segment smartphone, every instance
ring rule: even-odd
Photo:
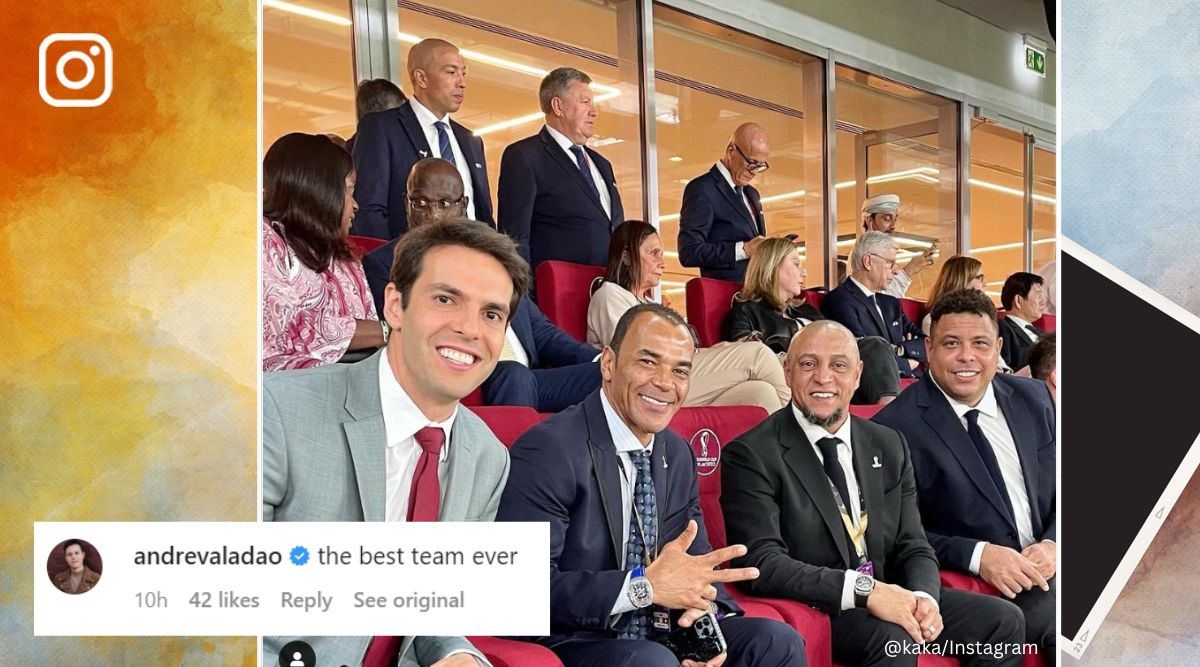
[[[727,650],[727,645],[716,618],[711,612],[700,617],[689,627],[677,629],[658,640],[672,652],[680,662],[687,660],[706,662]]]

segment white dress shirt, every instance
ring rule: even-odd
[[[510,346],[512,353],[512,357],[510,360],[515,361],[524,366],[529,367],[529,358],[527,353],[511,325],[506,328],[506,341]],[[502,358],[501,360],[507,360]]]
[[[415,468],[422,451],[414,436],[421,429],[427,426],[441,428],[446,434],[439,461],[438,476],[444,490],[451,431],[458,409],[457,405],[449,418],[442,422],[431,422],[412,401],[395,377],[385,353],[379,364],[380,397],[385,430],[386,502],[385,520],[391,522],[403,522],[407,520],[408,503]]]
[[[468,198],[467,215],[472,221],[476,219],[475,199],[471,174],[468,159],[464,154],[450,123],[450,118],[448,114],[439,119],[429,109],[424,106],[414,97],[410,97],[408,103],[412,108],[417,119],[424,133],[432,152],[432,157],[445,158],[440,152],[440,146],[436,124],[439,120],[445,124],[455,164],[464,184],[464,193]]]
[[[837,446],[838,462],[846,478],[849,499],[842,500],[848,502],[853,527],[858,530],[861,519],[861,505],[860,492],[853,461],[853,453],[851,441],[851,418],[846,418],[836,432],[831,433],[823,427],[815,425],[808,421],[793,401],[791,406],[794,417],[808,440],[819,461],[824,467],[824,456],[816,444],[821,438],[832,437],[838,438],[842,442]],[[854,583],[859,574],[855,569],[846,569],[841,602],[841,610],[849,610],[855,608],[854,591]],[[921,591],[913,591],[914,595],[926,598],[937,607],[937,601],[928,593]]]
[[[730,173],[723,163],[719,161],[714,165],[736,196],[737,194],[736,186]],[[735,243],[735,261],[747,260],[748,256],[744,249],[744,241],[740,241]],[[757,217],[754,210],[745,194],[745,190],[743,189],[741,198],[743,203],[749,212],[752,220],[757,227]]]
[[[593,181],[596,186],[602,206],[607,216],[611,219],[611,201],[608,190],[608,184],[598,170],[592,158],[585,149],[584,153]],[[550,135],[561,148],[576,168],[578,164],[575,154],[570,150],[574,143],[564,135],[549,125],[544,125]]]
[[[653,454],[653,438],[648,445],[643,445],[616,413],[607,397],[606,393],[603,389],[600,393],[605,419],[614,443],[622,475],[621,493],[622,515],[622,530],[620,562],[623,567],[626,555],[625,549],[632,519],[632,504],[637,478],[637,472],[629,453],[633,451],[647,451],[651,456],[651,465],[655,465]],[[627,592],[631,573],[627,573],[625,582],[615,601],[610,615],[614,616],[636,609],[630,600]],[[655,545],[646,545],[656,547],[655,551],[661,548],[662,543]],[[658,536],[661,543],[662,536]],[[665,457],[660,457],[665,462]]]
[[[1012,506],[1020,545],[1024,548],[1035,542],[1032,530],[1032,514],[1018,452],[1006,420],[996,400],[993,385],[989,383],[986,392],[976,406],[970,406],[946,395],[950,405],[966,431],[967,425],[966,412],[973,409],[979,409],[978,424],[993,450]],[[976,544],[969,566],[969,571],[977,576],[985,542],[981,541]]]
[[[1039,338],[1034,332],[1027,328],[1031,324],[1018,316],[1011,314],[1006,314],[1006,318],[1011,320],[1018,325],[1019,330],[1032,342],[1034,343],[1038,342]]]
[[[879,314],[880,320],[886,327],[888,324],[886,319],[883,315],[877,299],[873,298],[876,293],[864,285],[852,276],[851,275],[848,279],[865,295],[871,300],[875,307],[877,313]]]

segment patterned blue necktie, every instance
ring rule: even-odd
[[[454,155],[447,130],[446,124],[442,121],[436,121],[435,125],[438,134],[439,152],[441,158],[448,161],[452,164],[456,165],[456,161]]]
[[[592,190],[599,196],[597,186],[593,178],[582,146],[578,145],[572,145],[569,150],[574,154],[578,166],[586,182],[590,185]]]
[[[635,568],[647,566],[644,553],[653,554],[657,543],[657,501],[650,466],[650,455],[646,450],[628,452],[636,471],[636,480],[633,497],[633,509],[635,513],[631,518],[628,538],[626,545],[625,571],[631,571]],[[620,639],[645,639],[649,633],[650,607],[631,611],[629,623],[619,634]]]

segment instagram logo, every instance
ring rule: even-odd
[[[112,90],[112,47],[104,36],[93,33],[56,33],[48,36],[42,41],[39,51],[39,91],[42,98],[47,104],[57,107],[95,107],[104,104],[110,97]],[[48,79],[48,73],[52,73],[53,79]]]

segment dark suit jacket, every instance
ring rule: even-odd
[[[822,320],[826,318],[808,303],[804,303],[797,307],[789,307],[787,317],[763,302],[735,300],[725,323],[724,340],[733,341],[755,332],[761,333],[764,343],[775,353],[786,352],[792,338],[799,329],[799,323],[796,318],[802,318],[814,321]]]
[[[600,173],[603,183],[597,183],[596,187],[606,187],[611,203],[611,216],[607,216],[596,192],[590,188],[577,164],[560,148],[544,126],[540,133],[509,145],[503,153],[498,191],[499,229],[515,239],[533,271],[544,260],[559,260],[598,266],[605,266],[612,229],[625,220],[611,163],[595,151],[586,147],[587,155]]]
[[[870,336],[880,336],[893,345],[903,345],[906,357],[896,357],[897,365],[902,377],[919,377],[921,373],[910,369],[907,359],[914,359],[921,362],[926,362],[925,335],[918,325],[909,321],[900,308],[899,299],[881,292],[875,295],[880,308],[877,312],[871,300],[848,278],[827,294],[822,304],[822,311],[827,317],[844,325],[857,337]],[[915,337],[911,340],[903,340],[908,333]],[[884,321],[879,320],[879,310],[884,315]]]
[[[529,359],[529,368],[557,368],[591,361],[599,353],[596,348],[576,340],[550,322],[530,298],[521,298],[510,323]],[[394,251],[399,239],[395,239],[364,256],[362,262],[369,286],[379,314],[383,317],[384,292],[389,280]]]
[[[743,188],[755,210],[754,218],[714,165],[709,172],[690,181],[685,188],[680,215],[678,239],[679,257],[683,266],[700,268],[703,277],[743,283],[748,260],[735,261],[735,242],[750,240],[759,235],[765,235],[765,224],[760,195],[754,187],[748,185]]]
[[[387,239],[399,237],[408,227],[405,205],[406,182],[412,166],[421,159],[434,155],[412,107],[405,104],[396,108],[365,115],[359,122],[353,150],[356,173],[355,199],[360,206],[352,224],[351,234]],[[450,126],[467,162],[471,176],[476,219],[494,224],[494,220],[482,139],[473,135],[471,131],[451,119]]]
[[[875,416],[873,420],[901,431],[910,444],[921,501],[921,515],[941,563],[948,568],[967,572],[976,541],[982,540],[1020,550],[1016,528],[981,459],[944,394],[927,377],[905,391]],[[1045,383],[1035,380],[1007,375],[996,375],[993,380],[994,393],[1016,444],[1031,508],[1034,539],[1056,539],[1055,408]]]
[[[1004,360],[1015,372],[1028,365],[1028,354],[1034,344],[1015,322],[1006,317],[999,321],[999,333],[1002,340],[1001,354]],[[1039,337],[1044,336],[1045,332],[1035,326],[1034,328]]]
[[[511,448],[512,467],[497,516],[498,521],[545,521],[550,523],[551,580],[550,585],[550,636],[537,640],[551,646],[572,639],[613,639],[618,631],[611,624],[610,612],[626,579],[621,554],[628,535],[622,529],[621,478],[620,467],[598,390],[581,403],[567,409],[529,429]],[[700,529],[688,553],[696,555],[711,551],[699,506],[697,478],[692,450],[679,436],[668,430],[655,435],[651,467],[657,494],[660,546],[678,537],[691,518],[696,520]],[[729,611],[740,611],[717,583],[720,605]],[[618,623],[627,622],[628,613]]]
[[[788,404],[730,444],[723,453],[721,502],[730,544],[745,544],[749,553],[734,563],[738,567],[759,567],[760,578],[742,584],[750,594],[800,600],[832,614],[840,613],[845,571],[857,567],[824,469]],[[852,445],[856,474],[868,515],[867,550],[877,579],[927,593],[937,600],[940,595],[938,564],[921,524],[911,459],[904,437],[896,431],[850,416]]]

